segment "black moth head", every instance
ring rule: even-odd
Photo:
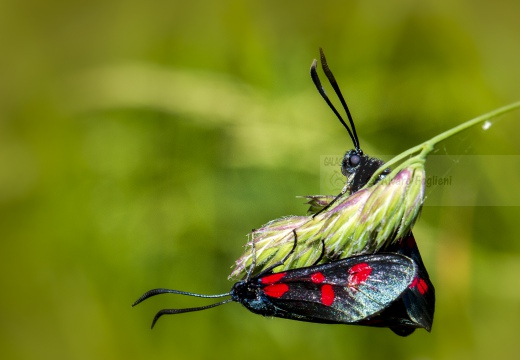
[[[361,189],[370,179],[376,170],[380,168],[384,163],[383,161],[377,158],[364,155],[360,149],[353,149],[346,152],[343,159],[341,169],[342,174],[348,178],[348,182],[351,194]],[[390,169],[386,168],[377,179],[376,183],[390,173]]]
[[[232,300],[240,303],[247,302],[251,302],[255,301],[258,297],[257,289],[254,287],[252,282],[246,280],[242,280],[234,284],[230,293]]]
[[[350,128],[331,102],[322,86],[316,71],[317,62],[315,59],[311,66],[311,77],[318,91],[348,132],[355,148],[347,151],[343,159],[341,169],[342,174],[348,178],[347,183],[351,194],[355,192],[363,187],[368,181],[376,170],[385,163],[381,160],[364,155],[359,145],[359,141],[353,119],[345,100],[340,90],[336,80],[328,66],[323,50],[320,47],[320,56],[323,70],[340,101],[346,113],[349,120]],[[379,177],[376,181],[380,180],[391,171],[387,168]]]
[[[357,171],[364,162],[364,158],[363,153],[361,149],[354,149],[347,151],[344,157],[342,162],[341,171],[344,176],[348,177]]]

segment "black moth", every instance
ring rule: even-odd
[[[281,261],[255,276],[251,276],[254,264],[244,280],[237,282],[227,294],[205,295],[161,288],[148,291],[135,302],[133,307],[148,298],[160,294],[169,293],[206,298],[231,297],[225,300],[205,306],[181,309],[165,309],[158,312],[152,321],[152,328],[162,315],[175,314],[204,310],[234,301],[242,304],[252,312],[262,315],[319,323],[360,325],[376,327],[387,327],[400,336],[410,335],[417,328],[431,329],[435,302],[434,287],[430,280],[412,233],[404,238],[387,242],[391,244],[381,253],[354,256],[324,264],[311,266],[274,273],[274,269],[282,264],[293,252],[297,244],[297,233],[294,229],[294,245],[292,251]],[[348,178],[347,184],[340,194],[321,208],[317,213],[326,209],[345,192],[353,193],[362,188],[378,168],[385,164],[381,160],[364,155],[359,146],[359,142],[352,117],[335,79],[327,64],[324,54],[320,49],[322,68],[346,111],[352,130],[348,126],[328,98],[319,80],[316,70],[316,60],[311,67],[311,77],[319,92],[347,130],[354,144],[354,149],[347,151],[342,162],[342,173]],[[378,178],[379,181],[391,171],[387,168]]]
[[[385,253],[355,256],[325,264],[295,269],[277,273],[272,271],[281,264],[293,253],[297,243],[297,235],[294,229],[294,247],[281,262],[253,277],[249,273],[245,280],[236,282],[229,293],[214,295],[204,295],[169,289],[156,289],[148,291],[132,305],[136,305],[148,298],[160,294],[169,293],[207,298],[231,297],[223,301],[206,306],[181,309],[165,309],[158,312],[152,322],[152,328],[162,315],[173,314],[203,310],[221,305],[232,301],[239,302],[252,312],[265,316],[270,316],[317,323],[352,324],[382,327],[399,324],[398,319],[382,317],[386,309],[408,289],[413,285],[420,271],[415,261],[408,257],[397,253]]]
[[[414,262],[418,269],[417,275],[407,289],[387,308],[383,312],[359,322],[358,324],[362,325],[382,327],[389,327],[392,331],[401,336],[407,336],[414,332],[416,328],[423,328],[430,332],[432,327],[435,305],[435,291],[423,262],[413,235],[411,231],[407,236],[397,241],[384,249],[384,253],[395,253],[404,255],[410,258]],[[325,205],[322,197],[318,200],[322,202],[320,209]]]
[[[318,91],[348,132],[354,145],[354,149],[348,150],[344,156],[342,162],[341,171],[343,175],[347,177],[347,183],[339,195],[330,203],[325,207],[327,208],[346,192],[353,193],[361,189],[370,179],[374,172],[384,164],[382,160],[365,155],[360,147],[359,140],[351,114],[334,76],[329,68],[324,53],[320,47],[320,56],[323,70],[340,101],[347,115],[352,129],[345,122],[328,97],[319,79],[316,69],[317,61],[313,61],[310,71],[311,77]],[[390,169],[385,169],[379,177],[376,182],[382,179],[390,173]]]
[[[370,326],[388,327],[398,335],[407,336],[414,332],[415,328],[423,328],[430,332],[432,326],[435,307],[435,291],[423,262],[413,234],[410,232],[406,237],[386,242],[393,244],[384,248],[385,252],[404,254],[412,259],[419,269],[417,276],[400,297],[381,313],[360,323]],[[320,49],[322,68],[339,99],[348,117],[352,130],[348,126],[329,99],[322,86],[316,71],[316,59],[311,65],[311,77],[318,91],[348,132],[354,145],[354,149],[348,150],[343,158],[341,171],[347,178],[347,183],[342,192],[328,203],[319,197],[315,198],[315,203],[324,202],[321,208],[316,209],[315,215],[325,210],[346,192],[353,193],[363,188],[377,170],[385,164],[382,160],[364,155],[359,145],[359,141],[351,114],[337,83],[328,65],[322,49]],[[390,169],[386,168],[378,177],[376,183],[390,173]]]

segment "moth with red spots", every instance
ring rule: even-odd
[[[134,306],[146,299],[159,294],[169,293],[207,298],[231,297],[223,301],[206,306],[181,309],[165,309],[158,312],[152,321],[152,328],[161,316],[209,309],[232,301],[240,303],[253,313],[265,316],[320,323],[365,325],[380,327],[389,325],[384,322],[384,312],[411,287],[418,276],[419,268],[413,260],[405,255],[394,253],[381,253],[370,255],[360,255],[324,264],[273,273],[273,269],[284,262],[279,263],[257,275],[235,283],[230,292],[216,295],[205,295],[169,289],[156,289],[148,291],[135,302]],[[373,322],[369,321],[373,317],[377,319]],[[382,316],[383,322],[376,320]],[[295,243],[296,248],[296,232],[294,232]],[[291,255],[292,250],[284,259]]]
[[[252,244],[252,263],[245,279],[236,283],[228,293],[215,295],[205,295],[169,289],[155,289],[147,292],[133,304],[136,305],[148,298],[159,294],[170,293],[205,298],[231,297],[230,298],[207,306],[181,309],[165,309],[158,312],[152,323],[152,328],[162,315],[175,314],[204,310],[230,302],[239,302],[252,312],[262,315],[319,323],[360,325],[376,327],[388,327],[400,336],[410,335],[417,328],[431,329],[435,305],[435,293],[412,233],[402,238],[389,237],[385,249],[379,249],[376,253],[360,254],[333,261],[341,255],[342,249],[336,249],[336,253],[325,253],[325,241],[321,240],[323,245],[321,257],[311,266],[294,268],[277,273],[272,272],[292,255],[297,245],[297,228],[292,230],[294,235],[294,248],[281,260],[255,276],[250,276],[255,269],[254,240]],[[352,194],[364,187],[377,170],[384,165],[383,161],[363,154],[349,110],[321,51],[322,67],[346,111],[352,130],[345,123],[326,95],[316,74],[316,61],[311,68],[311,76],[319,92],[347,130],[353,141],[355,149],[347,151],[342,162],[342,172],[347,178],[347,184],[338,197],[308,197],[319,200],[320,207],[313,212],[315,216],[326,209],[345,193]],[[378,177],[375,182],[382,180],[391,172],[386,168]],[[322,260],[327,263],[318,265]]]
[[[382,312],[362,320],[360,324],[372,326],[388,327],[397,334],[401,336],[407,336],[414,332],[416,328],[423,328],[430,332],[432,326],[435,307],[435,290],[422,259],[414,237],[411,231],[402,239],[389,238],[383,251],[405,255],[413,260],[418,270],[412,282],[399,298]],[[346,123],[331,102],[321,84],[316,71],[316,60],[311,67],[311,77],[320,94],[348,132],[354,145],[354,149],[347,151],[342,162],[341,171],[347,178],[347,184],[340,194],[335,197],[320,196],[307,198],[316,201],[311,201],[311,211],[315,216],[329,207],[345,192],[354,193],[364,187],[378,169],[385,164],[382,160],[365,155],[361,149],[354,122],[349,109],[335,78],[328,66],[327,62],[322,50],[320,49],[322,68],[340,101],[347,115],[351,129]],[[390,173],[390,169],[386,168],[375,181],[377,183]],[[320,201],[322,206],[313,209],[313,205],[316,206]]]

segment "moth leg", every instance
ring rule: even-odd
[[[285,263],[285,262],[294,252],[297,246],[298,241],[297,240],[298,238],[297,233],[295,229],[293,229],[292,232],[294,236],[294,239],[293,246],[290,252],[284,256],[285,257],[281,260],[281,264],[280,265]]]
[[[339,194],[330,202],[320,210],[314,214],[313,213],[312,218],[316,218],[315,217],[329,208],[342,196],[349,190],[351,184],[348,181],[347,183],[343,188]]]
[[[284,258],[280,261],[274,264],[266,269],[262,271],[262,275],[264,273],[272,272],[273,269],[284,264],[289,257],[293,254],[297,246],[297,234],[295,229],[293,229],[292,232],[294,236],[294,241],[293,246],[290,252],[284,256]]]
[[[310,266],[314,266],[316,265],[323,259],[325,252],[325,244],[323,239],[321,239],[322,250],[320,255],[319,258]]]

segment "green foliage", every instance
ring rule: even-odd
[[[158,308],[192,306],[193,299],[163,296],[132,310],[131,303],[147,289],[162,286],[206,293],[227,292],[232,285],[226,278],[251,229],[288,214],[305,215],[306,207],[294,196],[320,193],[320,155],[345,153],[351,141],[316,92],[307,71],[322,45],[357,122],[361,145],[367,154],[397,154],[467,119],[519,99],[520,57],[517,44],[519,3],[508,1],[470,3],[394,1],[324,2],[186,2],[92,1],[83,3],[54,1],[4,2],[0,6],[0,37],[4,45],[0,63],[0,326],[0,357],[4,359],[205,359],[326,358],[333,359],[417,358],[462,359],[513,358],[520,350],[516,339],[520,291],[515,285],[520,262],[518,168],[508,155],[518,156],[519,114],[504,116],[485,132],[475,128],[441,147],[437,153],[447,155],[448,173],[464,165],[458,155],[493,155],[494,162],[477,161],[470,171],[453,177],[465,185],[460,193],[442,192],[440,206],[426,206],[414,233],[439,296],[433,333],[423,331],[401,340],[388,330],[300,323],[256,316],[234,304],[205,312],[169,318],[149,332],[150,321]],[[455,206],[460,196],[471,206]],[[491,198],[494,206],[480,206]]]

